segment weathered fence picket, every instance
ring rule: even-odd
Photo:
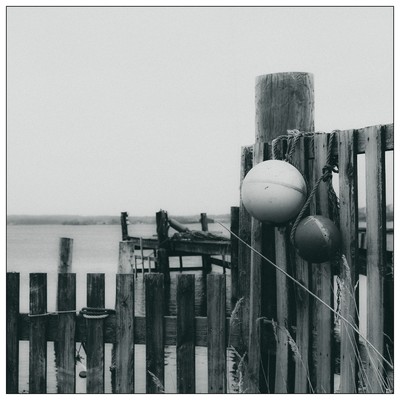
[[[356,283],[358,279],[358,212],[357,179],[357,139],[358,133],[352,130],[338,132],[338,157],[339,179],[340,219],[340,225],[342,237],[342,252],[346,260],[341,262],[340,281],[342,285],[340,289],[341,305],[341,315],[355,326],[358,326],[358,292],[356,288]],[[340,387],[340,393],[357,393],[357,384],[358,366],[356,358],[358,353],[358,335],[347,323],[341,320],[341,355],[340,370],[341,374]]]
[[[164,293],[164,275],[160,273],[150,273],[145,275],[145,299],[146,321],[146,393],[164,393],[164,321],[163,317],[164,313],[164,304],[165,300]]]
[[[225,275],[215,274],[209,274],[207,277],[207,310],[208,354],[208,393],[226,393],[226,316],[225,312],[226,302],[226,284]]]
[[[58,273],[57,301],[59,314],[58,317],[58,336],[55,344],[56,348],[57,368],[57,383],[58,393],[75,393],[75,359],[76,345],[75,341],[76,315],[76,275],[72,273]]]
[[[44,273],[30,273],[30,310],[29,349],[29,392],[33,394],[46,393],[47,385],[47,351],[46,328],[47,322],[46,318],[47,308],[47,275]]]
[[[134,310],[134,274],[121,273],[116,275],[116,333],[115,356],[115,367],[116,393],[134,393],[134,361],[135,357],[134,336],[135,325]]]
[[[9,394],[14,394],[18,393],[19,363],[19,348],[18,325],[18,321],[20,305],[20,274],[15,272],[16,273],[7,273],[6,278],[6,285],[7,289],[6,298],[6,333],[7,337],[6,350],[6,392]]]
[[[86,318],[87,336],[86,345],[87,367],[87,393],[104,393],[104,375],[105,371],[104,362],[104,319],[99,318]],[[89,273],[87,276],[87,306],[91,308],[104,308],[105,304],[105,275],[102,273]]]
[[[365,156],[367,160],[365,172],[366,176],[366,220],[367,228],[366,233],[367,241],[367,339],[377,350],[373,349],[367,344],[368,357],[365,380],[367,393],[385,393],[384,366],[382,358],[377,354],[376,350],[382,355],[384,354],[384,284],[387,271],[386,260],[386,211],[385,188],[385,162],[384,135],[380,127],[375,126],[364,129],[366,137]]]
[[[177,381],[177,392],[185,394],[195,393],[195,314],[194,310],[195,300],[195,280],[193,275],[182,274],[177,276],[177,289],[176,293],[177,299],[177,319],[176,342]]]

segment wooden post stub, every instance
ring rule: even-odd
[[[202,257],[202,262],[203,270],[206,274],[210,273],[212,269],[211,258],[209,255],[205,255],[203,256]],[[200,222],[202,231],[207,232],[208,232],[208,221],[207,214],[205,213],[201,213],[200,216]]]
[[[126,212],[121,212],[121,218],[120,216],[122,235],[122,239],[123,241],[128,240],[128,213]]]
[[[72,265],[73,243],[73,239],[69,238],[60,238],[59,245],[59,258],[58,273],[67,273],[72,271]]]
[[[135,249],[134,242],[130,241],[120,241],[119,244],[119,251],[118,268],[117,272],[119,273],[128,274],[133,272],[132,264],[132,260],[134,256],[134,251]]]

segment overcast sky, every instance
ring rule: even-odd
[[[239,204],[240,148],[253,143],[255,133],[254,82],[257,75],[289,71],[313,72],[315,83],[315,130],[348,129],[393,122],[393,39],[392,8],[95,8],[7,8],[7,214],[117,214],[126,210],[131,215],[152,215],[162,207],[172,214],[229,213],[230,206]],[[360,195],[360,205],[366,202]]]

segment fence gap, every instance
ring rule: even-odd
[[[195,275],[182,274],[177,276],[177,289],[176,293],[177,299],[177,321],[176,344],[177,380],[177,389],[178,393],[195,393],[195,315],[194,311],[195,297]]]

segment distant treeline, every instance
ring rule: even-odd
[[[10,225],[120,225],[120,216],[90,216],[68,215],[9,215],[7,218],[7,224]],[[155,224],[155,216],[129,216],[129,224]],[[199,223],[200,219],[200,215],[182,216],[170,216],[184,224]],[[208,218],[210,224],[216,220],[225,222],[230,220],[230,214],[224,214],[222,215],[209,215]]]

